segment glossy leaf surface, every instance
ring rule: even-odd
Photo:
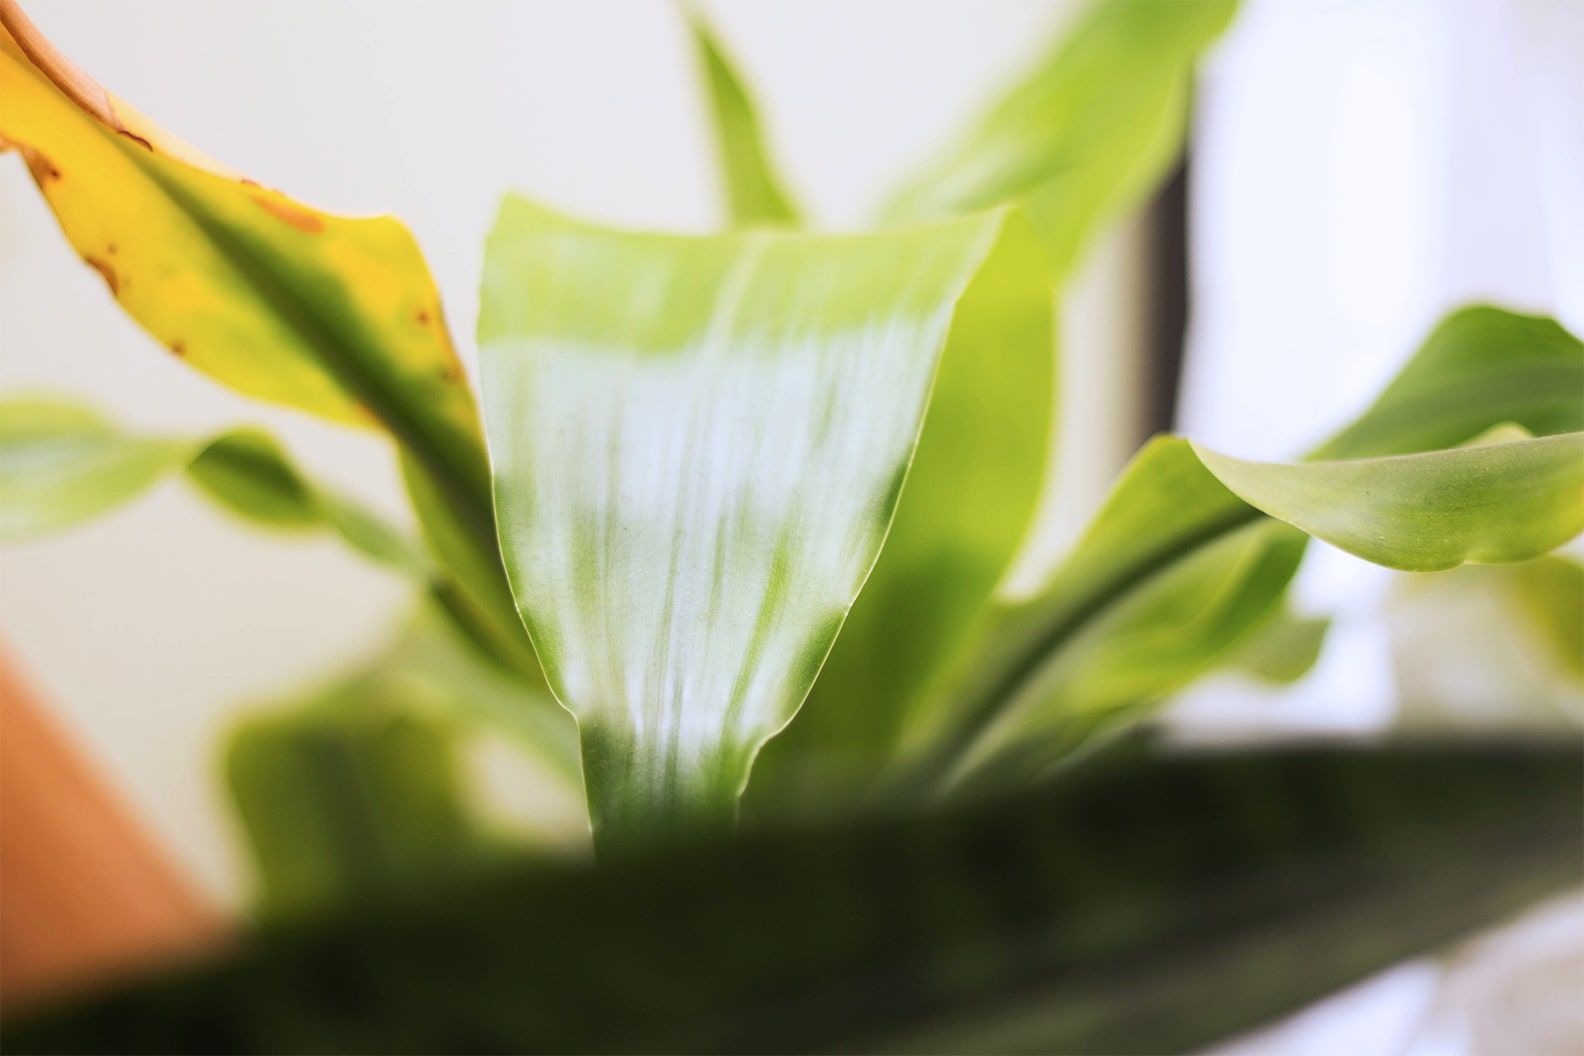
[[[1514,423],[1537,437],[1584,430],[1584,349],[1579,339],[1550,318],[1513,312],[1485,304],[1453,311],[1437,325],[1408,364],[1357,419],[1313,452],[1311,457],[1324,460],[1377,457],[1443,449],[1461,445],[1501,423]]]
[[[371,904],[315,929],[260,935],[226,964],[145,983],[32,1023],[7,1022],[4,1047],[16,1052],[202,1052],[222,1041],[237,1051],[290,1052],[1164,1052],[1199,1051],[1413,956],[1429,953],[1578,882],[1584,763],[1576,746],[1449,745],[1372,750],[1311,748],[1118,761],[1076,770],[1036,792],[930,816],[873,820],[712,842],[586,867],[540,863],[480,884],[439,890],[424,906]]]
[[[1380,458],[1283,464],[1248,462],[1196,447],[1195,452],[1222,483],[1258,509],[1376,564],[1411,571],[1435,571],[1469,563],[1504,563],[1539,557],[1584,531],[1584,432]]]
[[[576,223],[520,200],[508,200],[488,246],[480,336],[500,532],[512,585],[553,689],[580,719],[595,831],[657,830],[685,821],[729,821],[756,750],[798,709],[875,558],[897,504],[935,383],[941,406],[954,406],[956,388],[979,369],[1039,380],[1038,394],[1050,393],[1048,345],[1011,342],[994,360],[952,365],[956,318],[978,319],[975,276],[1005,268],[1043,302],[1036,248],[1010,212],[858,237],[755,231],[702,239],[617,232]],[[998,281],[983,294],[1006,299],[1009,287]]]

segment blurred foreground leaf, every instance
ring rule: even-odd
[[[229,963],[148,983],[5,1030],[6,1051],[755,1052],[823,1051],[1174,1052],[1205,1046],[1517,912],[1531,902],[1580,881],[1580,834],[1584,821],[1584,762],[1574,744],[1304,749],[1116,761],[1078,770],[1034,793],[923,818],[879,820],[697,844],[587,867],[541,864],[411,903],[369,903],[317,928],[261,933]]]
[[[595,834],[614,841],[695,823],[730,824],[755,753],[801,705],[860,586],[890,583],[887,562],[905,561],[904,578],[931,573],[942,587],[909,624],[874,624],[858,639],[895,681],[922,680],[959,639],[998,581],[1032,514],[1045,459],[1045,427],[1052,395],[1048,282],[1038,248],[1013,211],[862,236],[822,236],[759,230],[701,239],[623,232],[577,223],[518,199],[507,200],[488,247],[479,331],[501,540],[514,590],[552,688],[579,719]],[[1008,428],[966,435],[961,428],[993,411]],[[879,568],[869,575],[889,527],[892,537]]]

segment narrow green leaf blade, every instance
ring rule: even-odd
[[[480,332],[487,424],[495,466],[499,530],[514,592],[556,695],[579,717],[594,824],[613,839],[688,822],[728,823],[759,745],[789,720],[806,693],[875,559],[900,494],[957,304],[986,259],[1017,233],[1014,215],[1003,212],[866,236],[817,236],[759,230],[701,239],[616,232],[576,223],[520,200],[509,199],[488,245]]]
[[[932,732],[956,762],[930,782],[929,791],[955,793],[1024,786],[1064,763],[1076,751],[1128,726],[1274,621],[1306,548],[1307,537],[1291,527],[1266,520],[1246,526],[1194,551],[1136,587],[1083,625],[1072,639],[978,723],[963,727],[939,723],[921,729],[921,742]]]
[[[188,475],[204,494],[234,514],[265,527],[288,530],[320,527],[322,519],[312,490],[291,465],[279,445],[267,434],[251,428],[224,433],[204,447],[188,466]]]
[[[690,7],[685,9],[701,65],[730,221],[740,225],[763,223],[794,225],[797,221],[796,210],[771,164],[755,107],[743,84],[703,15]]]
[[[1173,164],[1181,148],[1193,68],[1198,55],[1230,22],[1237,4],[1220,0],[1186,3],[1137,0],[1127,3],[1093,2],[1049,53],[959,135],[956,142],[909,180],[896,194],[885,213],[892,220],[950,215],[1010,202],[1021,203],[1044,238],[1058,274],[1066,275],[1077,261],[1085,244],[1105,223],[1136,205]]]
[[[1228,488],[1262,511],[1374,563],[1410,571],[1433,571],[1470,563],[1503,563],[1538,557],[1584,531],[1584,432],[1381,458],[1284,464],[1248,462],[1195,446],[1200,459]]]

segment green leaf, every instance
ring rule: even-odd
[[[454,727],[411,708],[401,695],[401,684],[374,674],[355,678],[303,706],[249,718],[230,735],[225,754],[225,780],[249,844],[259,881],[259,910],[269,917],[293,917],[368,898],[416,891],[488,858],[490,849],[465,798]]]
[[[427,562],[404,537],[355,503],[302,477],[270,435],[255,429],[233,430],[208,441],[130,436],[84,405],[61,400],[22,397],[0,401],[0,539],[26,539],[76,526],[135,499],[165,477],[185,468],[194,485],[225,509],[256,526],[277,531],[334,530],[353,548],[374,561],[420,576],[427,573]]]
[[[145,981],[30,1022],[6,1021],[6,1052],[204,1051],[221,1039],[234,1051],[287,1052],[1169,1052],[1199,1051],[1413,956],[1427,954],[1577,883],[1584,798],[1584,761],[1575,745],[1444,745],[1374,749],[1305,748],[1113,761],[1079,769],[1032,793],[925,817],[882,818],[699,844],[587,867],[539,864],[484,883],[438,892],[423,909],[372,904],[315,928],[255,935],[223,963],[178,977]]]
[[[1072,654],[1108,647],[1104,621],[1161,578],[1264,516],[1226,484],[1231,483],[1306,530],[1399,566],[1442,567],[1466,560],[1519,560],[1566,541],[1581,526],[1579,431],[1584,430],[1584,401],[1558,401],[1549,386],[1561,378],[1584,375],[1584,344],[1552,323],[1485,307],[1456,312],[1438,327],[1378,402],[1317,453],[1348,460],[1253,468],[1212,455],[1208,464],[1187,440],[1165,437],[1152,440],[1128,466],[1090,526],[1037,597],[990,613],[972,648],[964,650],[920,714],[888,787],[912,792],[965,778],[963,760],[1027,756],[1008,772],[1026,774],[1059,760],[1099,727],[1083,722],[1086,689],[1053,675],[1081,664]],[[1154,686],[1139,682],[1132,704],[1113,708],[1111,725],[1141,716],[1180,684],[1185,668],[1165,668]],[[1564,430],[1562,435],[1407,456],[1427,444],[1503,439],[1504,435],[1477,437],[1512,419],[1531,429]],[[1240,639],[1229,635],[1209,643],[1197,666],[1204,669],[1227,658]],[[1183,600],[1159,609],[1160,633],[1171,635],[1192,608]],[[1212,576],[1198,598],[1206,620],[1217,611],[1218,583]],[[1493,394],[1482,419],[1473,396],[1478,390]],[[1328,489],[1317,503],[1300,479]],[[1384,458],[1367,458],[1372,442],[1386,449]]]
[[[1508,589],[1516,602],[1529,616],[1559,665],[1575,679],[1584,682],[1584,564],[1561,556],[1552,556],[1506,568]]]
[[[1282,612],[1268,622],[1240,646],[1230,658],[1231,665],[1268,682],[1292,684],[1311,670],[1318,659],[1331,625],[1330,618],[1300,616],[1291,612]]]
[[[388,650],[369,665],[366,675],[400,687],[399,695],[408,700],[422,701],[430,712],[466,727],[486,728],[508,736],[552,775],[580,792],[581,770],[575,722],[550,696],[537,672],[531,679],[498,664],[436,604],[422,604]]]
[[[1032,245],[1024,255],[1004,250],[979,271],[958,306],[914,462],[883,549],[797,720],[767,745],[756,765],[747,800],[763,809],[780,811],[849,796],[874,778],[876,766],[917,721],[918,702],[968,641],[1028,533],[1045,477],[1054,412],[1054,314],[1052,301]]]
[[[794,225],[797,221],[796,210],[772,166],[752,101],[702,14],[687,6],[685,10],[702,69],[729,216],[734,224],[768,223]]]
[[[864,236],[820,236],[761,230],[698,238],[616,232],[577,223],[509,198],[488,245],[480,328],[486,416],[495,463],[499,531],[513,588],[553,690],[579,718],[595,833],[614,842],[686,823],[729,824],[755,752],[798,709],[872,564],[896,506],[935,381],[942,409],[981,395],[978,370],[1041,380],[1029,399],[1049,398],[1048,344],[1022,340],[1023,313],[1010,315],[1006,346],[989,353],[977,344],[995,310],[974,304],[979,296],[1018,307],[1018,282],[1036,304],[1048,304],[1044,275],[1026,265],[1040,253],[1011,212]],[[1006,530],[997,523],[959,547],[975,573]],[[974,363],[958,363],[956,320],[972,321]]]
[[[1225,29],[1236,9],[1236,3],[1211,0],[1190,3],[1137,0],[1128,3],[1094,2],[1031,71],[957,135],[956,141],[897,192],[885,214],[890,221],[963,213],[1009,202],[1022,204],[1044,240],[1058,275],[1070,273],[1090,238],[1109,221],[1138,205],[1171,167],[1181,150],[1194,64],[1199,54]]]
[[[1195,452],[1220,481],[1253,506],[1357,556],[1384,566],[1413,571],[1435,571],[1469,563],[1504,563],[1539,557],[1584,531],[1584,432],[1438,451],[1370,459],[1282,464],[1247,462],[1195,446]]]
[[[10,541],[31,538],[62,530],[92,519],[138,497],[192,457],[189,443],[164,439],[126,437],[93,410],[70,402],[39,398],[11,398],[0,404],[0,538]]]
[[[925,791],[956,793],[990,787],[1019,787],[1066,763],[1072,753],[1137,720],[1143,707],[1159,702],[1197,678],[1273,622],[1305,550],[1306,539],[1299,531],[1266,521],[1253,523],[1191,553],[1153,576],[1080,627],[1066,646],[998,705],[992,720],[949,745],[954,764],[927,785]],[[921,748],[943,733],[956,734],[958,728],[949,723],[920,723],[912,738]],[[1020,642],[1015,623],[994,625],[992,631]]]
[[[1331,460],[1406,454],[1455,447],[1503,422],[1515,423],[1537,437],[1584,430],[1584,349],[1578,338],[1549,318],[1517,313],[1490,306],[1472,306],[1450,313],[1430,334],[1414,357],[1360,417],[1312,453],[1313,458]]]
[[[504,734],[568,797],[581,797],[575,724],[534,681],[518,678],[492,661],[432,603],[420,604],[388,648],[351,674],[302,699],[248,718],[228,737],[224,774],[258,874],[260,907],[267,916],[294,916],[368,898],[410,893],[499,857],[505,839],[484,831],[465,786],[461,747],[477,732]]]

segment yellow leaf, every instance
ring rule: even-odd
[[[51,46],[13,0],[0,0],[0,143],[18,149],[70,242],[104,281],[119,304],[172,353],[215,379],[246,394],[352,424],[382,423],[432,469],[478,458],[477,415],[444,323],[436,287],[411,233],[393,217],[347,218],[321,212],[254,183],[203,156],[92,80]]]

